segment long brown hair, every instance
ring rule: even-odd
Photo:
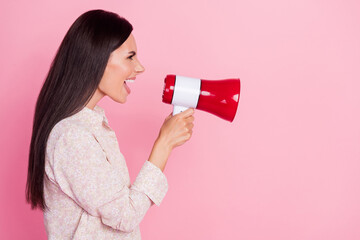
[[[126,41],[133,29],[132,25],[124,18],[114,13],[98,9],[86,12],[77,18],[66,34],[56,54],[40,92],[36,103],[29,154],[28,173],[26,187],[26,201],[31,204],[32,209],[39,207],[43,210],[47,207],[44,198],[45,153],[48,137],[53,127],[61,120],[74,114],[82,109],[88,102],[95,92],[104,73],[111,52],[120,47],[122,43]]]

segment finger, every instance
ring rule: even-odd
[[[186,116],[188,117],[184,117],[188,120],[189,118],[192,119],[192,122],[194,118],[195,108],[193,112],[191,115]]]
[[[193,122],[194,121],[194,117],[195,116],[191,115],[185,119],[188,123]]]
[[[177,116],[181,118],[185,118],[192,115],[194,113],[194,109],[192,108],[188,108],[188,109],[184,111],[177,114]]]
[[[193,129],[194,125],[195,124],[189,123],[187,126],[189,130],[190,128],[190,130]]]
[[[190,139],[191,135],[190,133],[187,133],[185,134],[180,137],[179,137],[178,141],[179,139],[179,142],[188,141],[186,140]]]

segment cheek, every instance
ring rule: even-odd
[[[126,62],[122,62],[115,65],[111,65],[108,70],[107,72],[107,76],[114,80],[113,81],[121,84],[122,85],[124,80],[130,76],[132,72],[131,64],[130,64]]]
[[[123,86],[124,82],[124,80],[130,76],[131,76],[132,70],[131,72],[131,67],[126,64],[117,65],[111,65],[106,67],[104,74],[101,80],[99,85],[99,89],[107,95],[112,96],[112,95],[116,95]]]
[[[120,68],[115,66],[107,66],[104,72],[104,74],[101,80],[100,84],[107,88],[109,87],[113,87],[122,79],[121,74],[122,76],[122,72]]]

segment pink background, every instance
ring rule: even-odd
[[[68,28],[79,15],[90,9],[100,8],[116,12],[133,23],[139,58],[147,70],[131,85],[132,92],[126,104],[119,104],[106,97],[98,104],[105,108],[110,124],[116,132],[121,150],[127,161],[132,182],[148,157],[163,120],[173,108],[161,102],[163,79],[168,73],[213,80],[240,77],[242,86],[238,111],[233,124],[201,111],[196,111],[194,132],[191,140],[173,151],[164,172],[169,180],[169,190],[161,206],[151,208],[141,223],[142,239],[200,239],[297,240],[310,239],[317,240],[360,239],[360,70],[360,1],[320,0],[289,1],[282,0],[214,1],[117,1],[1,1],[0,25],[1,29],[0,48],[1,140],[0,195],[0,239],[46,239],[42,211],[30,211],[30,205],[25,203],[25,187],[32,123],[36,99],[55,53]]]

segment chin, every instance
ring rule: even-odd
[[[124,104],[126,102],[127,98],[125,97],[119,96],[121,97],[112,97],[110,98],[116,102]]]

